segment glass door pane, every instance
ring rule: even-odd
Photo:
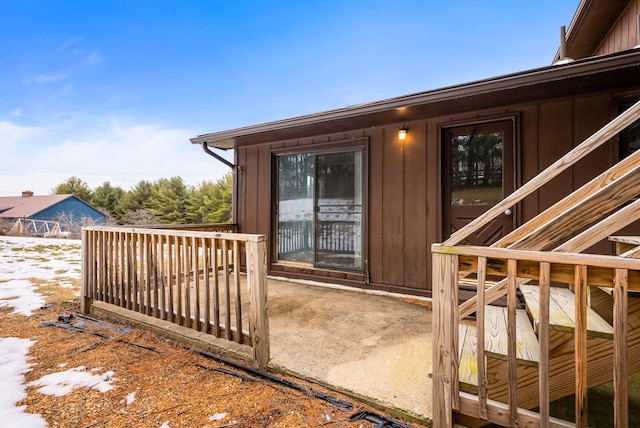
[[[459,135],[451,137],[451,196],[450,200],[452,205],[494,205],[503,199],[502,171],[502,132],[497,132],[466,135]]]
[[[316,249],[315,264],[320,267],[324,267],[354,270],[362,270],[363,264],[363,237],[362,233],[363,213],[362,152],[358,151],[320,154],[316,156],[316,234]]]
[[[278,162],[278,260],[312,264],[314,260],[313,249],[314,189],[314,174],[313,153],[302,153],[279,156]]]

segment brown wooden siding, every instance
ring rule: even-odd
[[[591,96],[572,99],[558,99],[423,119],[343,133],[323,135],[306,139],[270,142],[257,146],[237,148],[237,158],[239,167],[238,223],[242,232],[267,234],[271,246],[272,211],[271,184],[273,151],[292,147],[304,149],[318,144],[367,137],[368,141],[367,154],[367,235],[365,245],[368,251],[367,267],[369,284],[365,275],[270,264],[271,273],[308,278],[315,278],[364,287],[428,295],[430,291],[431,257],[429,250],[431,243],[442,241],[441,202],[440,128],[456,123],[511,118],[516,118],[517,170],[516,182],[522,185],[604,124],[618,112],[612,94],[602,93]],[[548,207],[609,166],[617,155],[617,142],[613,142],[583,160],[570,171],[555,180],[553,185],[522,201],[517,211],[519,223],[532,218],[542,209]],[[409,137],[403,145],[397,139],[397,129],[403,125],[409,125]]]
[[[633,0],[625,9],[609,32],[593,54],[595,56],[613,53],[631,49],[640,44],[640,40],[638,40],[637,17],[640,12],[640,0]]]

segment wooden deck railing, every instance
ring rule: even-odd
[[[142,228],[120,227],[87,227],[83,229],[82,294],[83,312],[88,313],[92,301],[97,300],[235,342],[252,346],[255,366],[264,370],[269,358],[269,333],[266,309],[267,289],[266,264],[266,242],[264,236],[233,233],[237,230],[236,225],[188,225],[175,227],[161,226]],[[241,274],[241,262],[246,269],[246,275]]]
[[[432,248],[434,288],[433,325],[434,360],[433,365],[433,382],[438,391],[434,396],[434,426],[452,426],[452,410],[505,426],[575,426],[549,417],[549,376],[569,368],[572,364],[567,361],[564,367],[549,367],[549,284],[563,283],[572,285],[575,295],[575,358],[576,426],[586,426],[587,356],[587,319],[586,315],[588,286],[614,287],[614,317],[613,360],[609,366],[613,371],[616,421],[627,419],[627,298],[627,291],[640,289],[640,260],[616,257],[570,253],[544,252],[468,246],[448,246],[435,244]],[[539,378],[539,413],[517,408],[519,387],[516,358],[516,294],[518,278],[530,279],[539,285],[541,318],[538,328],[540,345]],[[487,387],[489,380],[485,378],[485,333],[484,312],[485,308],[484,285],[488,274],[506,277],[508,341],[507,363],[508,367],[508,402],[502,403],[487,398]],[[459,350],[458,338],[459,308],[457,280],[461,271],[477,273],[478,286],[476,311],[477,325],[477,396],[460,391],[458,386]]]
[[[567,283],[575,291],[575,358],[568,362],[575,364],[576,426],[586,428],[587,352],[586,316],[588,304],[588,286],[613,287],[614,360],[611,367],[614,371],[615,409],[616,426],[627,426],[627,390],[626,386],[627,360],[627,291],[640,289],[640,261],[627,258],[637,257],[640,251],[632,252],[626,258],[579,254],[592,245],[640,218],[640,201],[636,198],[640,191],[640,152],[635,153],[489,247],[460,246],[461,242],[572,166],[640,118],[640,102],[638,102],[502,201],[455,233],[442,244],[433,244],[432,292],[433,296],[433,426],[452,427],[454,411],[505,426],[521,426],[531,422],[534,426],[574,426],[570,423],[549,418],[549,374],[558,369],[549,366],[549,287],[551,282]],[[539,414],[518,408],[518,373],[516,369],[516,289],[523,280],[530,280],[539,285],[540,312]],[[507,295],[507,369],[508,401],[501,403],[486,398],[488,381],[485,377],[484,305]],[[459,391],[458,331],[460,318],[476,311],[477,323],[477,396]],[[458,307],[458,280],[467,275],[477,276],[477,295]],[[486,277],[491,274],[503,278],[485,289]],[[640,343],[634,343],[632,349],[640,349]]]

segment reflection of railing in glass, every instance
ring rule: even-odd
[[[322,265],[356,269],[360,268],[360,262],[362,251],[361,223],[358,218],[353,220],[332,221],[318,221],[316,232],[316,242],[317,262]],[[299,261],[307,261],[307,257],[313,252],[313,229],[310,221],[287,221],[279,223],[278,234],[278,251],[280,260]]]

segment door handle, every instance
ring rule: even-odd
[[[508,216],[512,215],[512,210],[510,209],[506,209],[504,212],[505,215]]]

